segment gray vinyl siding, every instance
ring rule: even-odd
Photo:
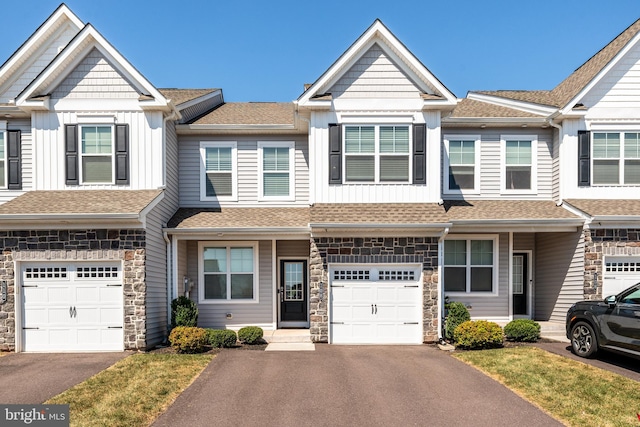
[[[406,74],[393,61],[378,44],[374,44],[371,48],[360,57],[357,61],[327,92],[332,94],[334,98],[420,98],[421,92]]]
[[[209,201],[200,201],[200,141],[237,141],[237,190],[238,202],[226,202],[230,205],[251,205],[256,206],[275,205],[289,205],[293,204],[307,205],[309,200],[309,156],[307,136],[289,135],[263,137],[235,136],[210,137],[203,135],[198,137],[181,137],[179,144],[179,163],[180,205],[187,207],[209,207],[221,205],[225,206],[225,202]],[[295,201],[269,202],[259,201],[258,174],[258,141],[295,141]]]
[[[240,303],[226,304],[198,304],[199,314],[198,325],[201,327],[221,329],[230,328],[235,328],[246,325],[258,325],[273,324],[273,292],[275,287],[272,278],[272,258],[271,241],[260,241],[258,249],[259,270],[258,275],[258,288],[259,302],[244,304]],[[188,276],[194,279],[194,288],[190,298],[198,302],[198,282],[199,278],[198,269],[198,242],[190,240],[187,244]],[[226,319],[226,313],[231,313],[234,318],[230,320]]]
[[[478,319],[504,317],[509,316],[509,292],[508,288],[509,282],[509,242],[507,233],[500,233],[498,243],[498,294],[490,296],[476,296],[470,293],[462,296],[451,296],[449,300],[462,302],[471,307],[470,312],[472,319]],[[450,234],[449,237],[453,238],[456,234]]]
[[[23,120],[9,120],[7,123],[7,130],[21,130],[21,164],[22,190],[0,190],[0,204],[4,203],[22,194],[26,191],[33,190],[33,172],[34,174],[33,161],[34,157],[33,152],[33,144],[31,124],[30,120],[27,119]]]
[[[536,252],[535,269],[536,273],[534,315],[536,320],[564,322],[566,313],[570,305],[575,302],[583,299],[584,291],[584,239],[581,231],[570,233],[536,233]]]
[[[177,242],[177,253],[175,257],[177,262],[177,276],[175,279],[177,282],[177,295],[174,295],[174,298],[180,296],[184,295],[185,290],[183,278],[187,277],[194,281],[195,276],[189,276],[189,271],[187,261],[187,241],[182,240]]]
[[[514,233],[513,238],[513,250],[514,252],[518,251],[531,250],[533,251],[535,248],[535,233]]]
[[[525,199],[543,198],[548,200],[552,198],[553,152],[553,136],[550,130],[522,128],[487,129],[467,128],[446,128],[442,130],[443,140],[441,147],[442,187],[443,199],[491,199],[502,198]],[[502,168],[501,149],[501,139],[502,135],[536,135],[538,140],[537,148],[537,194],[506,194],[501,191]],[[448,171],[445,160],[447,153],[443,138],[448,135],[480,135],[480,164],[476,166],[476,173],[480,173],[480,189],[472,194],[459,195],[446,193],[448,182]]]
[[[182,116],[181,123],[187,123],[192,120],[202,115],[212,109],[224,101],[221,93],[213,97],[180,110]]]

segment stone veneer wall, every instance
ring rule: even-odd
[[[119,261],[123,262],[124,286],[124,349],[144,349],[146,345],[146,290],[145,275],[146,255],[145,251],[146,241],[145,231],[140,229],[120,230],[96,229],[98,230],[54,230],[6,231],[0,232],[0,281],[7,281],[7,301],[0,305],[0,350],[14,350],[16,333],[15,310],[20,308],[15,306],[15,276],[20,271],[14,271],[15,261],[26,261]]]
[[[310,331],[313,342],[328,342],[328,334],[328,264],[335,263],[369,264],[388,263],[420,263],[423,267],[423,342],[435,342],[438,338],[438,320],[437,295],[438,279],[437,275],[438,259],[438,245],[437,238],[408,237],[380,238],[346,238],[319,237],[311,239],[310,264]]]
[[[585,264],[584,287],[584,299],[594,300],[603,298],[602,291],[602,286],[604,274],[603,270],[604,266],[603,261],[605,256],[612,255],[623,256],[627,255],[640,256],[640,229],[589,229],[585,228],[584,232],[585,242]],[[598,279],[594,287],[593,273],[596,272]]]

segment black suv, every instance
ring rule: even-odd
[[[634,357],[640,358],[640,282],[614,296],[610,296],[601,301],[583,301],[573,304],[568,311],[566,319],[566,335],[571,341],[573,352],[582,357],[591,357],[600,349],[612,351]]]

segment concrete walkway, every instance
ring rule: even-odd
[[[204,426],[407,426],[557,426],[561,424],[495,381],[433,346],[345,346],[317,344],[315,352],[275,352],[235,351],[221,352],[197,379],[155,423],[155,427],[183,425]]]
[[[0,404],[39,404],[111,366],[131,353],[123,352],[113,353],[88,353],[84,354],[72,353],[56,354],[46,353],[11,353],[0,358]]]

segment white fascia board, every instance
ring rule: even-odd
[[[487,124],[495,124],[518,125],[526,124],[541,125],[548,123],[545,117],[536,118],[528,117],[521,118],[513,117],[480,117],[452,118],[448,117],[441,120],[442,124],[474,124],[478,125]]]
[[[584,88],[561,109],[561,114],[566,115],[573,113],[572,109],[596,84],[600,82],[603,77],[636,45],[640,39],[640,31],[628,42],[624,48],[620,50],[616,56],[604,67],[596,75]]]
[[[400,230],[404,229],[419,230],[425,230],[444,229],[453,225],[450,223],[436,223],[424,224],[420,223],[416,224],[407,223],[399,224],[362,223],[311,223],[310,226],[315,232],[316,229],[329,230],[346,230],[344,229],[354,230],[358,229],[361,230],[365,229],[376,230]]]
[[[147,206],[140,211],[139,217],[140,221],[146,229],[146,222],[147,214],[153,210],[164,198],[165,194],[165,191],[163,191],[157,195]]]
[[[453,225],[451,229],[451,233],[455,233],[463,231],[476,230],[502,232],[510,231],[519,232],[548,232],[552,231],[557,232],[564,231],[562,232],[574,231],[585,224],[585,219],[561,219],[539,220],[501,220],[497,219],[491,220],[458,220],[452,221]]]
[[[93,48],[98,49],[125,77],[129,81],[141,92],[155,98],[151,100],[139,101],[141,109],[169,109],[169,104],[162,94],[117,51],[91,24],[87,24],[80,32],[42,72],[37,78],[30,83],[16,99],[16,103],[19,107],[40,91],[47,94],[52,91],[67,77],[68,73],[60,72],[58,67],[62,67],[70,72],[80,63],[88,51]]]
[[[202,102],[210,98],[214,98],[215,96],[222,95],[222,89],[217,89],[212,92],[205,95],[200,96],[191,100],[187,101],[177,105],[174,104],[176,108],[179,107],[179,111],[185,109]]]
[[[79,31],[84,27],[84,23],[64,4],[61,4],[53,13],[27,40],[0,68],[0,83],[4,80],[13,67],[22,63],[23,56],[40,43],[54,27],[61,25],[60,20],[66,20]]]
[[[204,227],[198,228],[179,229],[173,228],[163,228],[163,231],[170,235],[181,236],[184,238],[192,238],[198,240],[205,240],[209,237],[218,238],[223,236],[226,238],[231,235],[243,236],[245,239],[251,235],[263,237],[274,236],[278,236],[278,239],[285,235],[298,237],[303,236],[310,236],[310,227],[247,227],[237,228],[229,227],[222,228]]]
[[[43,229],[81,229],[89,227],[112,228],[120,228],[122,227],[140,229],[145,227],[137,214],[83,214],[65,215],[57,214],[55,215],[4,215],[0,216],[0,227],[5,230]]]
[[[560,205],[560,206],[569,211],[569,212],[582,218],[588,223],[591,222],[592,218],[590,215],[564,201],[562,201]]]
[[[547,117],[557,111],[557,108],[538,104],[515,100],[489,95],[469,92],[467,96],[468,99],[480,101],[496,105],[518,110]]]

